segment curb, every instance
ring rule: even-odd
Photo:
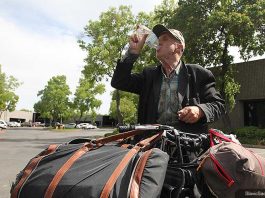
[[[249,148],[256,148],[265,149],[265,146],[263,145],[254,145],[246,144],[242,144],[242,146]]]

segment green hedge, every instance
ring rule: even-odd
[[[118,129],[113,129],[115,130],[111,133],[108,133],[104,134],[104,137],[106,137],[120,133],[118,131]]]
[[[241,143],[246,144],[252,144],[261,145],[265,145],[265,129],[263,129],[253,126],[247,126],[249,127],[239,128],[234,130],[234,132],[237,136]]]

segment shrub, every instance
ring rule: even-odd
[[[247,126],[249,127],[245,127],[237,129],[234,131],[238,138],[239,137],[243,137],[252,138],[256,136],[256,132],[258,129],[257,127],[253,126]]]
[[[238,128],[240,129],[235,129],[234,132],[241,143],[246,144],[252,144],[265,145],[265,129],[263,129],[253,126],[247,126],[249,127]]]

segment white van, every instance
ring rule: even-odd
[[[4,120],[0,120],[0,129],[6,129],[7,128],[7,124]]]

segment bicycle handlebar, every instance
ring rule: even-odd
[[[204,134],[196,134],[188,133],[178,130],[174,129],[174,127],[166,125],[162,125],[158,124],[150,125],[146,124],[148,125],[134,125],[118,126],[118,131],[121,133],[133,130],[145,130],[160,131],[164,131],[166,132],[162,135],[172,141],[176,141],[176,137],[179,137],[181,142],[191,145],[195,146],[195,147],[200,145],[202,142],[206,142],[207,139],[208,141],[208,135]]]
[[[118,126],[118,131],[121,133],[133,130],[173,130],[174,128],[175,127],[164,125],[126,125],[124,126]]]

